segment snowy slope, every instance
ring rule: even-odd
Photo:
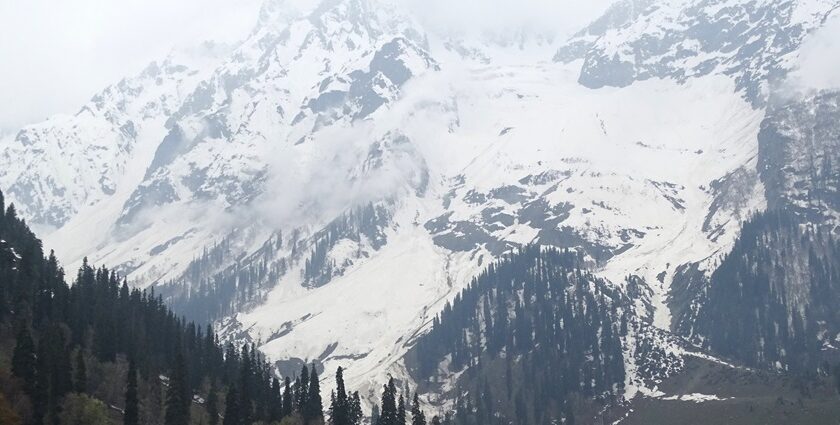
[[[137,76],[125,79],[97,94],[74,115],[56,116],[44,122],[26,127],[0,145],[0,156],[4,165],[0,174],[0,181],[21,212],[35,224],[49,228],[62,227],[84,207],[114,196],[121,187],[137,184],[131,173],[132,160],[144,161],[144,155],[159,139],[162,125],[203,76],[201,70],[211,67],[217,57],[228,52],[225,46],[208,43],[194,48],[177,50],[161,61],[152,63]]]
[[[724,73],[735,79],[738,90],[754,103],[764,103],[773,85],[784,78],[796,58],[803,39],[837,13],[840,2],[833,0],[761,0],[748,2],[733,0],[705,0],[701,1],[673,0],[658,2],[627,0],[614,5],[613,19],[597,23],[581,33],[558,51],[554,59],[565,62],[578,59],[583,52],[584,63],[580,75],[581,84],[594,88],[609,86],[621,87],[649,78],[672,78],[682,82],[692,77]]]
[[[372,389],[388,373],[404,374],[390,367],[409,346],[410,338],[429,324],[430,318],[468,282],[470,277],[507,248],[531,242],[586,249],[604,275],[620,283],[627,274],[639,274],[652,282],[667,267],[706,258],[731,243],[739,218],[762,205],[760,186],[751,187],[750,197],[726,210],[725,236],[713,239],[703,225],[715,197],[708,184],[755,160],[757,126],[763,116],[735,94],[730,80],[713,78],[695,81],[688,89],[667,81],[648,82],[626,91],[593,92],[576,85],[573,72],[547,63],[543,69],[510,72],[509,68],[472,70],[470,82],[452,89],[458,102],[457,128],[450,132],[448,124],[430,128],[428,123],[453,121],[436,119],[402,127],[411,140],[434,140],[473,151],[458,164],[438,146],[418,143],[434,176],[426,196],[397,203],[387,234],[389,242],[370,259],[357,264],[325,286],[311,290],[301,288],[299,274],[290,271],[269,294],[262,305],[240,315],[225,329],[232,335],[243,328],[272,358],[317,358],[329,371],[340,365],[347,368],[346,379],[357,387]],[[669,326],[664,287],[652,292],[658,325]],[[694,105],[674,115],[662,110],[674,101]],[[670,129],[652,133],[648,130],[657,122],[672,122]],[[629,105],[636,112],[631,119],[620,111]],[[415,93],[429,93],[418,80]],[[716,114],[700,114],[700,110],[719,108]],[[330,255],[341,256],[339,244]],[[403,101],[415,100],[410,91]],[[438,108],[423,113],[441,114]],[[537,137],[555,133],[556,138]]]
[[[670,288],[682,265],[695,264],[704,272],[730,247],[744,218],[765,206],[765,191],[756,171],[759,129],[766,112],[761,101],[770,81],[794,66],[799,44],[837,8],[834,1],[756,2],[750,7],[734,1],[624,1],[566,43],[553,43],[541,37],[512,40],[443,36],[424,29],[400,4],[376,0],[267,0],[253,31],[234,50],[197,53],[186,60],[177,55],[103,92],[77,114],[30,126],[2,142],[0,182],[25,216],[37,224],[58,228],[45,238],[70,268],[89,255],[91,262],[113,265],[137,286],[157,285],[174,303],[200,309],[215,302],[219,329],[229,340],[252,340],[283,366],[292,358],[316,360],[330,370],[345,365],[348,385],[372,392],[388,373],[407,379],[401,359],[413,339],[475,274],[504,251],[534,242],[583,250],[595,271],[622,289],[627,275],[639,276],[644,287],[635,295],[638,319],[668,331],[674,324]]]
[[[409,77],[437,67],[418,46],[422,41],[399,15],[377,16],[385,12],[366,1],[339,2],[314,9],[308,19],[298,19],[286,27],[261,26],[200,84],[166,120],[166,134],[160,137],[152,159],[145,161],[144,175],[128,197],[111,203],[107,218],[103,215],[101,228],[107,229],[93,245],[105,247],[90,257],[98,262],[121,265],[119,269],[145,284],[174,278],[200,249],[254,212],[258,199],[272,179],[300,181],[301,186],[317,175],[321,155],[336,154],[312,147],[318,142],[303,143],[318,136],[332,145],[334,137],[347,138],[349,133],[319,128],[331,123],[348,129],[390,100]],[[57,247],[88,232],[89,225],[72,223],[53,239]],[[81,248],[63,254],[72,264],[91,252]],[[273,189],[259,201],[268,203],[277,192]],[[168,249],[165,255],[153,256],[150,252],[160,253],[164,244]],[[259,213],[275,220],[274,211]],[[359,145],[359,152],[366,152],[367,146]],[[286,210],[298,207],[290,202]],[[191,225],[183,226],[186,216]],[[301,168],[293,171],[290,163]],[[165,244],[177,237],[177,243]],[[148,213],[154,209],[154,220]]]

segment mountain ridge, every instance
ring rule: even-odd
[[[794,66],[798,46],[838,8],[834,1],[757,2],[751,6],[711,0],[669,2],[624,1],[566,42],[493,43],[485,39],[458,39],[429,32],[396,5],[384,9],[369,1],[296,2],[292,13],[284,1],[267,1],[255,28],[233,52],[203,68],[155,116],[141,156],[118,150],[115,168],[101,180],[82,171],[81,189],[61,197],[61,183],[72,187],[73,179],[36,191],[43,199],[26,200],[27,182],[57,180],[43,167],[0,176],[24,214],[37,224],[64,225],[46,236],[47,242],[65,251],[69,265],[88,255],[98,263],[112,263],[136,285],[161,290],[173,304],[216,324],[226,339],[255,342],[273,360],[292,363],[315,359],[328,366],[348,366],[347,381],[372,397],[388,375],[411,379],[402,358],[409,349],[405,337],[427,332],[433,317],[485,267],[507,252],[533,243],[582,252],[583,262],[618,291],[636,294],[629,300],[639,321],[658,329],[682,333],[696,317],[708,277],[735,243],[743,223],[754,213],[775,205],[779,188],[767,170],[783,169],[792,153],[767,157],[768,125],[809,125],[802,108],[766,105],[767,91]],[[15,157],[36,158],[20,135],[4,144],[0,159],[10,165]],[[107,129],[119,146],[135,139],[108,120]],[[639,382],[640,391],[655,394],[655,384]],[[91,132],[83,135],[111,147],[115,145]],[[832,95],[825,94],[826,116],[832,115]],[[116,100],[112,106],[122,113],[131,108]],[[109,176],[130,174],[126,184]],[[792,177],[803,182],[804,168]],[[193,72],[175,67],[173,75]],[[777,30],[788,37],[765,36]]]

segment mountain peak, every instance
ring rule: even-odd
[[[257,29],[265,27],[282,27],[287,25],[292,21],[306,17],[320,4],[321,0],[265,0],[260,9],[257,24]]]
[[[583,60],[579,82],[589,88],[625,87],[635,82],[656,78],[670,78],[684,83],[687,79],[713,74],[729,75],[735,78],[738,91],[755,104],[764,104],[774,81],[782,80],[789,70],[787,57],[795,55],[804,38],[811,32],[822,25],[830,15],[835,14],[840,4],[837,0],[810,0],[782,2],[767,0],[748,2],[734,2],[722,0],[676,0],[664,3],[641,0],[619,2],[603,17],[579,33],[557,52],[554,60],[567,63],[579,59]]]

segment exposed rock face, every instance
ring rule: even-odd
[[[762,126],[759,136],[759,172],[765,185],[768,207],[775,209],[791,208],[803,214],[813,221],[829,220],[834,225],[840,224],[840,120],[840,92],[824,92],[799,100],[792,101],[772,108]]]
[[[605,86],[624,87],[634,82],[655,78],[671,78],[684,83],[689,78],[718,73],[728,75],[735,79],[737,89],[755,104],[766,102],[771,84],[783,78],[789,69],[789,62],[808,33],[822,25],[840,3],[833,1],[790,1],[756,0],[745,2],[734,2],[726,0],[672,0],[663,2],[631,1],[617,3],[610,13],[558,51],[555,60],[567,62],[580,58],[584,60],[579,83],[592,88],[600,88]]]
[[[578,251],[581,267],[592,270],[602,290],[614,295],[633,323],[620,339],[627,398],[651,388],[658,379],[676,374],[684,362],[670,329],[687,338],[701,338],[712,276],[749,217],[766,208],[790,208],[815,223],[837,220],[838,94],[826,93],[781,104],[766,101],[775,80],[790,71],[802,42],[838,8],[839,1],[624,1],[561,46],[523,36],[491,42],[429,32],[399,6],[384,0],[268,0],[253,31],[232,50],[209,46],[189,60],[174,56],[106,90],[73,116],[30,126],[0,144],[0,182],[26,218],[54,230],[46,240],[71,267],[83,257],[112,266],[138,286],[153,286],[183,313],[200,320],[214,321],[227,340],[260,342],[262,350],[286,370],[309,358],[329,369],[350,365],[347,382],[372,395],[389,374],[410,380],[402,358],[442,309],[484,268],[512,250],[531,245]]]

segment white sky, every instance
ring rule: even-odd
[[[174,46],[196,44],[205,40],[234,42],[245,36],[255,23],[262,0],[0,0],[0,133],[14,131],[26,124],[40,121],[56,113],[74,113],[86,101],[105,86],[137,72],[150,62],[163,57]],[[555,27],[559,33],[566,33],[583,27],[603,11],[612,0],[397,0],[408,2],[426,23],[446,27],[464,27],[481,26],[495,28],[512,23],[534,27]]]
[[[163,57],[175,45],[190,44],[204,40],[233,41],[245,36],[255,23],[261,0],[0,0],[0,130],[12,131],[24,124],[39,121],[58,112],[73,113],[94,94],[109,84],[137,72],[150,62]]]

